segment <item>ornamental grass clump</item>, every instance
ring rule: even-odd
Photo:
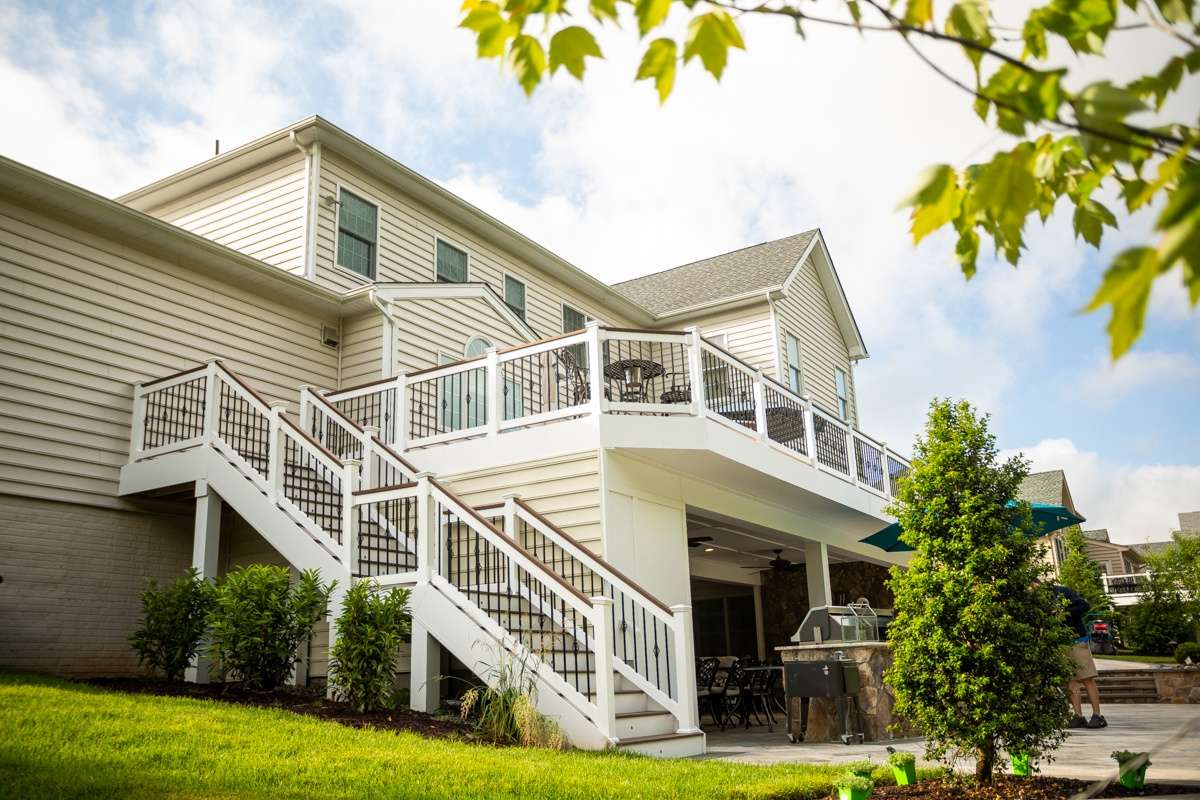
[[[903,540],[915,550],[907,568],[892,567],[889,585],[894,595],[895,618],[887,630],[894,659],[884,678],[896,697],[895,713],[924,732],[929,757],[950,761],[959,756],[974,756],[976,781],[988,784],[1002,749],[1039,758],[1062,742],[1071,713],[1063,687],[1074,672],[1065,652],[1073,636],[1064,621],[1061,606],[1050,587],[1027,503],[1010,507],[1029,468],[1020,456],[1001,462],[987,419],[966,402],[933,401],[924,436],[917,440],[910,473],[899,482],[896,502],[888,509],[901,522]]]
[[[162,672],[169,681],[180,681],[198,652],[209,622],[209,614],[214,602],[214,588],[195,568],[191,568],[172,583],[162,587],[153,579],[149,580],[140,595],[143,612],[140,626],[129,638],[141,664]]]
[[[411,631],[411,617],[408,607],[410,591],[404,588],[381,590],[375,581],[358,581],[348,590],[343,600],[337,624],[337,636],[330,654],[329,679],[336,697],[348,703],[358,712],[378,710],[389,706],[395,694],[395,684],[398,671],[397,656],[402,641]]]
[[[502,652],[497,665],[487,667],[486,685],[469,689],[464,693],[459,713],[463,720],[475,719],[476,729],[485,737],[497,742],[564,751],[569,746],[566,737],[557,723],[541,714],[536,707],[536,657],[529,654],[520,659]]]
[[[314,624],[326,613],[330,596],[337,581],[321,585],[316,569],[304,571],[296,582],[292,583],[290,571],[285,567],[270,565],[251,565],[229,572],[217,586],[215,605],[211,615],[211,652],[222,673],[242,682],[248,689],[275,690],[287,680],[297,659],[296,652],[301,641],[308,636]]]

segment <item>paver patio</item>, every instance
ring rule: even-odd
[[[1200,793],[1200,705],[1114,704],[1102,709],[1110,725],[1107,729],[1071,731],[1052,764],[1042,766],[1042,774],[1082,779],[1096,779],[1115,774],[1115,762],[1109,757],[1114,750],[1154,751],[1148,777],[1154,781],[1195,782]],[[899,739],[892,742],[847,746],[835,743],[789,744],[781,724],[770,734],[764,725],[748,730],[708,731],[708,753],[703,757],[747,763],[768,764],[791,761],[814,763],[837,763],[867,758],[878,763],[887,759],[886,745],[920,754],[924,748],[920,739]],[[1162,743],[1188,724],[1193,726],[1190,734],[1166,746]],[[963,769],[974,766],[964,762]]]

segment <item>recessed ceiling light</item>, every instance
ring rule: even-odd
[[[705,553],[714,552],[715,548],[711,547],[707,547],[703,549]]]

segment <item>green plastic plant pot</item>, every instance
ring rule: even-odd
[[[839,788],[839,800],[866,800],[870,797],[871,789],[861,789]]]
[[[1031,760],[1028,755],[1020,754],[1010,754],[1011,758],[1012,775],[1017,776],[1031,776]]]
[[[917,781],[915,764],[909,764],[902,766],[893,766],[892,769],[894,778],[897,785],[914,785]]]
[[[1126,788],[1137,789],[1143,788],[1148,764],[1144,764],[1136,769],[1121,772],[1119,778],[1121,785]]]

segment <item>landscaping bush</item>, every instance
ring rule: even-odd
[[[397,673],[397,653],[404,636],[411,632],[411,616],[408,609],[409,590],[400,588],[382,592],[374,582],[361,581],[351,586],[343,600],[337,627],[337,638],[330,654],[329,679],[336,696],[361,712],[387,707],[394,694],[394,685]]]
[[[1184,601],[1178,589],[1158,574],[1152,574],[1147,591],[1140,596],[1137,604],[1128,608],[1124,615],[1123,642],[1137,653],[1147,655],[1170,655],[1177,644],[1192,638]]]
[[[1200,664],[1200,643],[1190,642],[1181,643],[1175,650],[1174,655],[1174,660],[1180,664],[1184,664],[1190,658],[1193,664]]]
[[[305,571],[294,585],[286,567],[267,565],[250,565],[228,573],[217,586],[211,619],[212,655],[219,665],[222,673],[241,681],[249,688],[264,690],[276,689],[286,681],[296,661],[296,649],[318,619],[326,613],[330,595],[337,582],[321,585],[316,569]]]
[[[493,741],[559,750],[567,749],[567,739],[557,724],[536,710],[536,661],[532,655],[520,660],[502,652],[498,665],[488,668],[488,685],[469,689],[464,693],[460,710],[461,719],[467,720],[475,716],[478,731]]]
[[[214,593],[213,584],[201,577],[198,570],[191,568],[185,574],[167,586],[160,588],[156,580],[150,579],[140,595],[143,612],[141,626],[128,638],[139,657],[139,663],[163,672],[168,680],[175,681],[183,679],[185,670],[196,655],[208,625],[209,612],[213,605]]]

